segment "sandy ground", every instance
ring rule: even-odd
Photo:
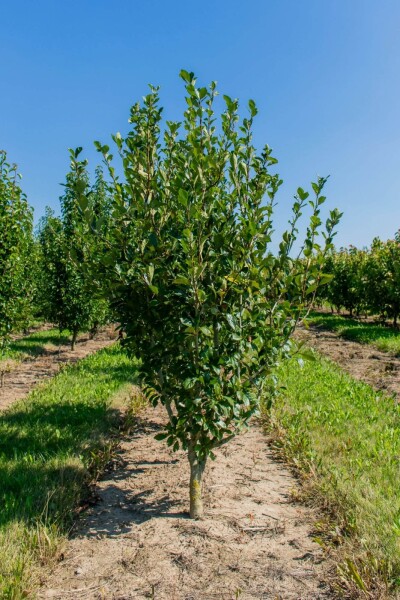
[[[216,461],[208,463],[205,478],[205,520],[193,521],[188,518],[188,465],[185,452],[172,453],[165,443],[155,441],[154,434],[160,429],[164,416],[161,410],[148,409],[134,434],[123,441],[114,465],[99,483],[96,491],[97,503],[82,515],[53,572],[44,583],[38,597],[44,599],[105,599],[120,600],[152,598],[159,600],[264,599],[278,600],[323,599],[332,597],[323,582],[330,567],[320,548],[311,538],[312,524],[318,519],[312,510],[291,501],[292,492],[297,484],[290,472],[272,455],[262,431],[255,422],[248,431],[220,450]]]
[[[51,345],[46,349],[42,355],[24,360],[23,362],[8,361],[11,365],[11,371],[4,374],[4,382],[3,387],[0,387],[0,409],[5,409],[14,402],[26,396],[33,387],[45,379],[49,378],[57,374],[62,366],[68,363],[72,363],[77,361],[92,353],[97,351],[109,345],[115,341],[116,334],[113,327],[109,327],[99,332],[93,340],[89,339],[88,334],[81,334],[78,338],[74,351],[71,350],[69,345],[62,345],[59,349]]]
[[[38,595],[42,599],[130,600],[150,598],[160,600],[210,600],[214,599],[305,600],[334,598],[326,584],[334,567],[312,538],[313,524],[320,518],[314,511],[293,501],[297,484],[295,478],[273,454],[262,431],[255,421],[250,429],[218,452],[217,460],[208,464],[205,477],[205,519],[193,522],[187,516],[189,471],[185,452],[172,453],[164,444],[153,439],[163,424],[164,413],[149,408],[141,418],[134,434],[123,439],[118,453],[96,489],[89,510],[81,513],[70,538],[61,550],[52,572],[45,575]],[[337,363],[353,376],[400,398],[400,360],[369,346],[342,339],[335,333],[311,327],[297,331],[296,335]],[[0,406],[23,396],[42,378],[54,375],[62,363],[77,360],[111,343],[109,332],[92,341],[82,336],[74,353],[66,348],[26,362],[7,377],[4,389],[0,391]]]
[[[378,350],[370,345],[343,339],[333,332],[327,331],[311,325],[308,329],[300,328],[296,333],[296,337],[303,340],[322,354],[334,361],[354,378],[365,382],[378,389],[393,395],[400,401],[400,359],[389,354]]]

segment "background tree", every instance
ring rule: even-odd
[[[387,318],[392,318],[394,326],[397,326],[397,321],[400,310],[400,242],[398,234],[395,239],[383,242],[377,238],[373,240],[368,258],[366,277],[366,286],[365,291],[368,303],[368,307],[371,313],[380,315],[383,321]]]
[[[26,327],[32,318],[32,301],[35,283],[32,276],[35,258],[35,248],[32,231],[32,211],[28,204],[26,197],[23,193],[19,184],[19,177],[16,166],[8,164],[6,153],[0,150],[0,351],[4,346],[11,332]]]
[[[41,282],[40,295],[42,312],[48,320],[57,324],[61,330],[68,329],[72,334],[71,348],[74,348],[79,331],[90,330],[93,336],[99,327],[108,320],[108,303],[94,296],[86,263],[86,252],[89,245],[93,253],[94,240],[89,232],[90,244],[88,239],[84,240],[79,234],[82,223],[82,214],[76,202],[76,190],[90,198],[90,206],[96,215],[107,215],[107,196],[101,169],[96,171],[96,180],[91,190],[85,161],[82,161],[78,173],[71,171],[67,176],[64,194],[61,198],[61,217],[56,217],[52,211],[48,209],[39,226],[38,237],[41,250]],[[75,163],[80,151],[71,152],[71,159]]]
[[[331,274],[331,282],[319,291],[319,300],[328,302],[338,310],[345,308],[352,316],[354,312],[358,315],[362,312],[378,316],[383,322],[389,318],[393,319],[393,325],[397,326],[398,317],[400,313],[400,238],[398,232],[394,239],[384,242],[376,237],[369,248],[359,250],[353,246],[331,252],[326,261],[326,272]]]
[[[365,285],[367,252],[351,246],[349,249],[341,248],[338,252],[334,252],[328,257],[326,267],[327,272],[331,273],[332,277],[330,284],[326,287],[322,289],[322,293],[327,301],[339,311],[344,307],[352,316],[354,312],[358,315],[366,308],[366,298]]]
[[[162,134],[158,89],[153,87],[142,103],[131,108],[131,130],[124,139],[119,133],[113,137],[122,163],[124,178],[116,176],[108,146],[97,145],[109,167],[113,200],[107,243],[95,258],[94,274],[99,286],[106,285],[109,299],[126,334],[125,343],[131,353],[142,358],[142,381],[153,404],[161,403],[165,407],[168,420],[164,432],[157,435],[174,449],[187,449],[190,466],[190,516],[199,518],[203,511],[201,495],[202,479],[207,457],[213,458],[215,449],[226,443],[244,428],[257,410],[262,391],[272,385],[273,370],[290,349],[290,336],[321,281],[324,253],[332,244],[333,229],[340,215],[334,210],[328,219],[324,251],[316,242],[321,223],[320,208],[325,199],[322,195],[324,178],[313,184],[314,200],[308,201],[308,194],[299,188],[293,208],[293,217],[276,254],[271,251],[272,219],[275,195],[281,183],[279,176],[268,171],[276,162],[267,145],[258,156],[252,143],[252,126],[257,110],[253,101],[249,102],[249,116],[239,121],[237,101],[224,95],[225,108],[220,115],[214,110],[216,84],[198,88],[193,74],[182,71],[181,75],[185,82],[187,107],[181,123],[167,121]],[[300,260],[290,258],[301,213],[309,202],[312,212]],[[80,204],[91,230],[97,232],[98,222],[83,191],[80,195]],[[79,173],[82,164],[76,161],[75,172]]]

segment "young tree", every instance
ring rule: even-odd
[[[108,201],[105,191],[105,186],[101,170],[96,170],[96,180],[94,186],[90,188],[88,175],[86,169],[86,162],[81,162],[79,173],[72,172],[67,175],[64,194],[61,198],[61,218],[55,217],[53,212],[48,209],[40,224],[38,234],[41,250],[41,302],[42,310],[47,319],[57,324],[61,330],[67,329],[72,332],[71,348],[74,348],[79,331],[89,330],[93,336],[100,325],[106,323],[108,316],[108,305],[106,301],[95,297],[91,288],[86,262],[86,249],[88,245],[93,246],[93,236],[89,235],[89,239],[83,240],[79,234],[82,222],[82,216],[76,201],[74,189],[77,183],[79,192],[90,198],[90,205],[95,214],[106,214]],[[80,152],[80,149],[72,153],[71,158],[74,164]]]
[[[10,333],[14,330],[26,327],[32,315],[31,306],[34,288],[32,273],[35,255],[32,228],[33,215],[26,198],[21,189],[18,182],[19,177],[16,166],[8,164],[6,153],[0,150],[0,351],[4,346]]]
[[[121,158],[124,178],[120,180],[114,169],[108,147],[97,144],[109,168],[113,201],[107,243],[95,259],[94,277],[100,286],[106,281],[109,299],[126,334],[125,343],[132,354],[141,357],[143,383],[153,404],[161,403],[165,407],[168,420],[164,431],[156,436],[174,449],[187,449],[190,466],[190,516],[196,518],[202,515],[202,479],[207,458],[213,458],[215,449],[225,444],[244,428],[257,410],[263,388],[270,386],[272,373],[281,358],[289,353],[291,335],[321,281],[324,251],[332,246],[333,229],[340,217],[336,210],[328,217],[323,251],[317,242],[325,178],[313,184],[315,199],[308,201],[308,193],[299,188],[293,207],[293,217],[276,253],[271,251],[272,219],[275,195],[281,183],[280,177],[269,170],[276,162],[267,145],[258,156],[252,143],[252,126],[257,110],[253,101],[249,102],[249,116],[239,121],[237,100],[224,96],[225,108],[219,118],[215,110],[216,84],[198,88],[194,74],[182,71],[187,93],[183,123],[167,122],[162,136],[158,88],[151,88],[142,105],[136,104],[131,109],[131,130],[125,138],[118,134],[113,138]],[[302,249],[303,260],[291,259],[299,219],[307,202],[311,205],[312,214]],[[79,202],[92,232],[98,229],[97,217],[87,208],[88,200],[82,192]]]
[[[328,286],[322,290],[326,300],[339,311],[342,307],[349,311],[350,316],[353,316],[354,311],[358,316],[362,310],[367,308],[365,287],[367,252],[351,246],[348,248],[341,248],[338,252],[334,252],[328,257],[327,264],[327,271],[332,274],[332,279]]]

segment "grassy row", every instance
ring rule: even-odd
[[[66,368],[52,380],[34,390],[26,400],[18,402],[9,410],[0,414],[0,598],[17,600],[29,594],[36,581],[37,566],[53,556],[60,539],[68,530],[85,486],[99,462],[105,459],[109,445],[107,439],[116,422],[115,400],[124,396],[136,376],[136,368],[117,345],[88,357],[77,364]]]
[[[370,344],[382,351],[391,353],[400,357],[400,331],[392,327],[351,318],[327,313],[312,313],[308,320],[309,323],[335,332],[346,339],[362,343]]]
[[[70,337],[67,331],[60,333],[58,329],[50,329],[48,330],[37,331],[14,340],[10,341],[1,353],[0,360],[9,359],[18,361],[29,356],[37,356],[43,354],[48,346],[53,348],[70,343]]]
[[[333,512],[335,526],[334,533],[330,532],[330,539],[338,545],[341,564],[340,574],[345,590],[376,598],[386,594],[386,589],[400,587],[400,409],[393,399],[377,392],[366,384],[356,381],[331,362],[317,355],[316,361],[303,364],[293,360],[281,368],[279,375],[282,389],[271,409],[266,412],[268,428],[281,452],[301,470],[308,485],[303,486],[309,499],[317,499]]]

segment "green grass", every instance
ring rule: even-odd
[[[1,353],[0,360],[5,359],[20,360],[29,356],[37,356],[44,353],[47,346],[55,348],[61,345],[69,344],[71,339],[69,332],[65,332],[60,333],[58,329],[49,329],[51,330],[39,331],[32,333],[10,342]]]
[[[309,323],[338,333],[343,338],[361,343],[371,344],[382,351],[391,353],[400,357],[400,331],[388,326],[367,322],[360,321],[347,317],[332,314],[315,312],[311,314],[308,320]]]
[[[32,392],[26,400],[18,402],[9,410],[0,414],[0,598],[14,600],[28,596],[37,580],[37,567],[53,556],[61,538],[68,531],[84,489],[94,471],[101,468],[110,447],[109,435],[115,425],[117,412],[112,403],[136,378],[136,368],[118,346],[113,346],[88,357],[75,365],[67,367],[58,375]]]
[[[377,587],[400,586],[400,409],[393,399],[378,392],[366,384],[356,381],[330,361],[317,356],[316,362],[306,362],[302,367],[295,359],[282,367],[279,374],[280,383],[284,387],[266,415],[268,429],[275,434],[275,442],[288,459],[300,469],[309,485],[309,496],[331,510],[338,529],[334,535],[341,543],[340,558],[342,565],[340,573],[345,585],[359,590],[372,588],[378,599]]]

